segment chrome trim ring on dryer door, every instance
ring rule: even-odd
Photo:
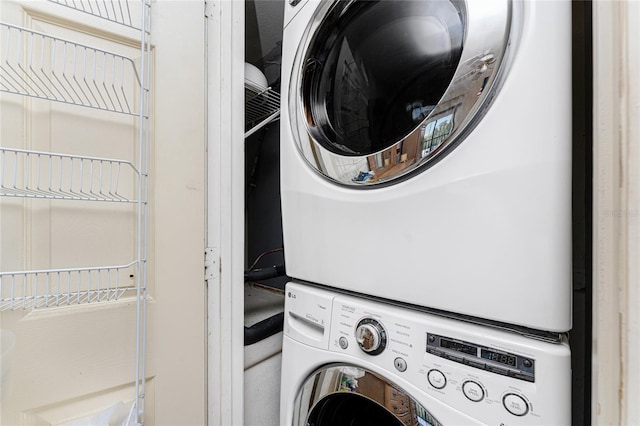
[[[321,3],[303,36],[294,61],[289,90],[290,123],[298,151],[316,172],[336,183],[362,188],[396,181],[433,164],[464,138],[480,120],[499,87],[511,40],[513,6],[510,0],[475,0],[466,2],[453,0],[424,0],[338,1]]]
[[[443,425],[423,406],[414,398],[383,377],[367,369],[347,364],[333,364],[318,369],[307,378],[301,387],[295,400],[292,426],[337,426],[358,424],[366,424],[372,426],[396,426],[424,424],[435,426]]]

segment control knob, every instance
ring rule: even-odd
[[[387,342],[387,334],[381,323],[372,318],[364,318],[357,325],[355,334],[356,336],[356,340],[360,348],[366,353],[372,355],[376,355],[380,353],[385,349]]]

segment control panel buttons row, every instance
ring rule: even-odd
[[[503,406],[508,412],[518,417],[526,415],[529,411],[529,406],[527,402],[522,396],[512,393],[508,393],[503,398]],[[485,398],[486,394],[484,388],[477,382],[473,380],[467,380],[462,385],[462,392],[466,398],[473,402],[480,402]],[[430,369],[427,374],[427,378],[430,385],[436,389],[443,389],[447,384],[446,376],[439,370],[435,369]]]
[[[483,400],[485,396],[485,392],[482,386],[478,383],[471,380],[463,382],[462,388],[463,394],[470,400],[474,402],[479,402]],[[431,386],[437,389],[443,389],[447,383],[446,377],[440,370],[432,369],[427,374],[427,378]]]

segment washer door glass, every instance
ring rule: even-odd
[[[499,87],[501,68],[507,53],[514,16],[510,0],[484,0],[478,3],[453,0],[427,0],[339,1],[314,3],[315,11],[301,39],[293,64],[288,97],[288,113],[294,142],[302,156],[313,168],[325,177],[342,184],[360,186],[388,183],[425,169],[464,138],[480,119]]]
[[[300,390],[294,405],[293,426],[402,426],[407,424],[427,426],[442,426],[440,422],[423,406],[394,383],[369,370],[351,365],[333,364],[322,368],[313,373],[304,383]]]
[[[326,397],[317,404],[313,409],[308,418],[307,425],[312,426],[404,426],[400,420],[386,409],[366,398],[356,394],[336,393]]]
[[[433,110],[451,82],[461,57],[465,23],[463,4],[445,0],[431,1],[403,1],[388,1],[340,2],[333,8],[317,31],[307,53],[302,80],[304,107],[310,116],[312,136],[330,152],[347,155],[365,155],[375,153],[401,140],[417,127]]]

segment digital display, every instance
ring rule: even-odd
[[[469,345],[459,342],[441,338],[440,341],[440,347],[472,355],[477,356],[477,347]]]
[[[491,351],[486,349],[481,349],[481,358],[492,361],[513,367],[516,367],[516,356],[511,355],[503,353]]]
[[[517,379],[535,383],[534,366],[535,360],[506,352],[491,349],[486,346],[430,333],[427,333],[426,352],[432,355],[470,366],[479,369],[503,375],[509,375]]]

